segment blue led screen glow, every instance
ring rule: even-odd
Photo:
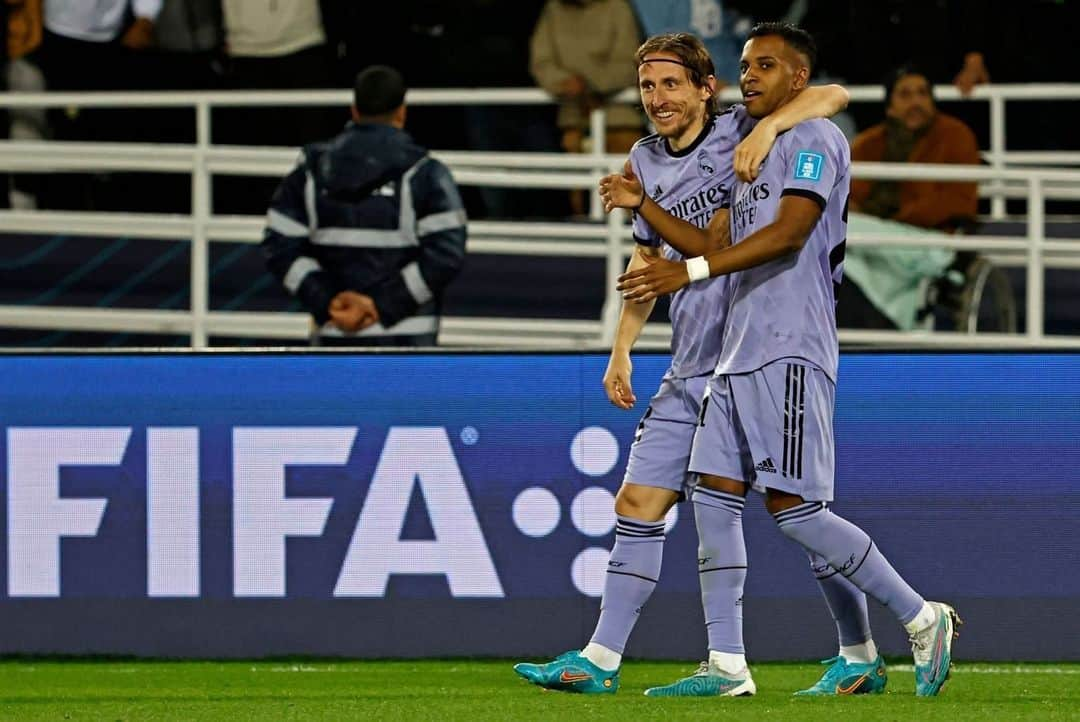
[[[594,624],[614,522],[612,505],[636,425],[667,364],[665,355],[635,356],[634,385],[639,407],[627,413],[608,404],[600,384],[607,357],[597,354],[172,354],[2,355],[0,486],[8,509],[1,521],[0,652],[106,653],[179,656],[340,655],[353,656],[544,655],[584,644]],[[928,598],[952,601],[968,622],[956,655],[984,659],[1080,659],[1080,622],[1080,354],[847,354],[842,357],[835,422],[838,447],[836,511],[864,527],[903,575]],[[744,604],[749,655],[755,659],[826,657],[836,652],[832,624],[800,550],[780,534],[757,498],[750,498],[744,523],[750,563]],[[633,656],[700,658],[705,642],[695,568],[696,536],[691,508],[684,504],[671,516],[662,579],[626,651]],[[903,633],[883,609],[872,603],[875,636],[887,653],[904,653]]]

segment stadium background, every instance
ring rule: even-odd
[[[402,355],[272,353],[49,352],[61,348],[186,347],[186,336],[0,329],[3,443],[0,486],[8,511],[0,526],[4,568],[0,574],[1,652],[8,654],[130,654],[153,657],[243,657],[296,654],[357,657],[536,656],[565,651],[586,639],[597,611],[595,558],[611,544],[610,505],[637,417],[609,408],[598,389],[605,359],[595,354],[461,353]],[[1076,440],[1080,426],[1080,362],[1074,353],[862,353],[846,348],[838,397],[839,510],[866,526],[918,588],[955,602],[968,623],[956,652],[960,660],[1076,660],[1080,503]],[[409,460],[453,456],[492,566],[479,574],[481,593],[456,596],[445,573],[390,573],[382,595],[333,595],[391,427],[434,430]],[[5,233],[0,258],[0,304],[173,309],[188,306],[191,254],[183,242]],[[357,429],[338,440],[336,463],[292,466],[285,474],[283,500],[331,499],[324,531],[281,540],[284,557],[264,567],[284,593],[236,593],[236,523],[262,529],[266,519],[236,516],[236,428],[326,429]],[[747,594],[747,636],[755,659],[806,659],[832,652],[834,630],[796,548],[784,542],[760,507],[751,504],[747,525],[751,565]],[[554,310],[564,319],[594,319],[604,298],[602,259],[542,258],[511,274],[514,257],[474,256],[448,297],[448,315],[530,317]],[[463,56],[451,49],[452,34],[431,35],[446,7],[403,4],[400,33],[381,33],[376,44],[353,42],[347,62],[359,67],[381,52],[398,55],[417,87],[529,86],[522,63],[490,63],[482,45]],[[196,470],[197,526],[184,526],[171,567],[183,570],[184,591],[152,595],[149,589],[148,437],[158,428],[195,430]],[[633,656],[686,659],[699,655],[704,641],[693,567],[694,537],[690,515],[681,507],[665,561],[663,582],[630,644]],[[107,429],[115,457],[97,464],[55,462],[56,500],[106,500],[95,534],[50,540],[46,530],[71,523],[62,504],[45,510],[15,503],[13,477],[48,501],[51,466],[18,466],[36,432],[70,431],[97,444],[93,429]],[[255,247],[210,244],[212,310],[296,310],[264,271]],[[114,173],[98,199],[102,208],[189,213],[189,177]],[[1010,149],[1074,149],[1075,101],[1064,101],[1042,115],[1027,105],[1010,111]],[[1046,275],[1046,333],[1076,335],[1080,322],[1075,271],[1050,269]],[[465,147],[469,117],[459,108],[416,108],[409,129],[433,148]],[[116,124],[116,140],[193,141],[189,116],[146,110]],[[470,32],[516,38],[507,52],[523,57],[528,17],[493,5]],[[398,537],[417,544],[437,537],[422,482],[412,487]],[[227,181],[214,185],[218,212],[261,214],[271,179],[239,191]],[[54,558],[31,586],[13,590],[15,549]],[[986,148],[990,125],[984,105],[955,101],[942,107],[967,119]],[[891,619],[874,608],[874,630],[887,654],[905,655],[905,641]],[[1048,235],[1080,238],[1071,204],[1052,204]],[[666,362],[662,355],[643,354],[637,368],[637,389],[653,390]],[[1023,234],[1023,204],[1009,202],[1010,219],[986,224],[987,234]],[[556,194],[513,191],[522,207],[536,199],[546,218],[565,213]],[[1074,66],[1049,64],[1023,78],[1034,82],[1076,80]],[[471,218],[488,216],[479,190],[465,189]],[[265,345],[274,339],[213,338],[214,345]],[[164,467],[192,468],[191,454],[165,458]],[[40,533],[13,548],[12,526]],[[1008,271],[1018,299],[1024,299],[1024,273]],[[869,103],[854,112],[865,123],[879,110]],[[224,119],[222,143],[242,143]],[[326,128],[341,124],[332,108]],[[503,596],[490,591],[493,572]],[[556,286],[560,304],[546,302]]]
[[[0,605],[6,628],[0,651],[229,657],[302,655],[368,657],[553,655],[586,639],[594,620],[614,524],[612,503],[638,416],[612,408],[595,388],[607,360],[603,355],[527,354],[44,354],[2,356],[6,474],[0,488],[8,497],[5,594]],[[1074,355],[850,353],[843,357],[837,403],[838,511],[867,527],[903,574],[928,596],[951,600],[968,622],[957,657],[971,659],[1077,659],[1079,581],[1063,569],[1076,568],[1080,498],[1076,485],[1080,360]],[[746,522],[750,564],[745,603],[748,643],[756,660],[809,658],[831,649],[834,630],[802,554],[779,534],[760,504],[751,502]],[[636,656],[686,659],[699,654],[703,641],[692,513],[678,505],[660,585],[640,622],[630,650]],[[906,640],[887,614],[875,613],[875,635],[886,654],[903,654]],[[667,357],[649,354],[637,360],[638,388],[657,386]]]

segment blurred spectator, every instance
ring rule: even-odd
[[[636,85],[637,78],[633,58],[641,38],[633,12],[626,0],[548,0],[533,32],[530,45],[530,70],[537,84],[561,101],[557,121],[562,134],[562,147],[568,153],[584,152],[591,110],[601,106],[605,108],[607,125],[605,147],[609,153],[627,153],[633,144],[643,133],[643,122],[637,105],[606,102],[612,95]],[[586,191],[574,191],[571,196],[572,213],[580,216],[586,212]]]
[[[44,30],[43,21],[42,0],[8,0],[6,5],[7,51],[4,81],[8,90],[27,92],[43,92],[45,88],[45,78],[39,67],[26,57],[40,46]],[[45,108],[12,108],[7,110],[8,136],[11,140],[41,141],[49,134]],[[31,210],[37,207],[37,192],[40,186],[40,177],[24,175],[10,177],[7,203],[11,208],[19,210]]]
[[[718,90],[729,85],[737,85],[739,81],[741,53],[748,33],[754,22],[754,18],[741,14],[732,8],[730,3],[723,0],[631,0],[645,37],[671,32],[691,32],[703,41],[714,63]]]
[[[327,45],[320,0],[221,0],[225,40],[225,86],[242,90],[292,90],[332,87],[337,85],[333,56]],[[300,146],[331,134],[341,128],[339,110],[326,107],[298,106],[267,106],[256,109],[243,106],[215,111],[213,121],[213,142],[257,146]],[[271,179],[222,176],[214,179],[214,210],[226,213],[258,213],[264,211],[275,186]],[[255,112],[262,118],[253,123]]]
[[[399,72],[386,66],[372,66],[358,74],[354,87],[353,122],[328,142],[305,145],[298,166],[281,182],[270,205],[262,247],[270,272],[305,306],[317,325],[312,340],[318,345],[430,346],[436,343],[443,290],[459,274],[465,255],[466,219],[459,192],[447,168],[414,142],[405,131],[405,85]]]
[[[928,76],[911,66],[905,66],[894,72],[886,84],[886,120],[862,132],[852,142],[852,161],[979,164],[980,158],[974,132],[959,120],[936,109]],[[851,209],[880,217],[927,228],[953,230],[973,225],[977,210],[977,185],[973,182],[907,181],[872,181],[855,179],[851,185]]]
[[[220,0],[165,0],[155,27],[156,62],[154,70],[158,87],[173,89],[215,89],[221,85],[223,72],[220,55],[223,45],[224,30],[222,20]],[[152,87],[148,82],[143,87]]]
[[[450,23],[447,32],[458,38],[456,49],[447,57],[457,85],[484,88],[522,88],[534,83],[529,71],[529,40],[545,0],[519,0],[511,4],[501,0],[468,0],[466,12],[458,12],[458,18]],[[465,139],[469,150],[509,152],[560,152],[560,140],[555,124],[558,108],[553,105],[488,105],[470,104],[463,107]],[[497,187],[482,187],[477,191],[482,207],[477,214],[470,208],[470,217],[481,215],[491,218],[565,218],[569,213],[567,194],[561,191]]]
[[[910,329],[927,309],[929,289],[939,287],[938,278],[946,279],[952,263],[961,281],[974,256],[931,247],[855,247],[848,248],[845,263],[845,281],[837,291],[837,316],[839,325],[850,328]],[[886,121],[860,133],[852,143],[852,161],[979,164],[980,160],[974,134],[963,122],[936,109],[928,76],[910,65],[896,70],[886,83]],[[977,210],[977,185],[973,182],[851,180],[850,210],[913,226],[952,232],[973,230]],[[879,232],[904,233],[904,227],[885,227],[876,228]],[[858,218],[853,216],[852,225],[857,226]]]
[[[138,63],[132,53],[143,53],[153,45],[154,22],[161,10],[161,0],[100,0],[91,3],[84,0],[43,0],[43,30],[40,44],[22,59],[40,70],[40,78],[23,65],[16,67],[15,90],[38,90],[42,78],[46,89],[52,91],[77,91],[120,90],[134,88],[136,75],[132,69]],[[99,141],[127,139],[137,123],[129,110],[69,107],[47,111],[48,135],[59,140]],[[51,174],[48,181],[37,188],[37,202],[48,208],[94,209],[108,206],[110,175],[98,174],[91,178],[69,174]]]
[[[234,89],[273,90],[317,88],[335,85],[335,70],[332,53],[327,44],[319,0],[222,0],[226,55],[228,60],[226,83]],[[298,146],[330,133],[329,114],[324,108],[293,108],[275,109],[275,121],[271,123],[251,123],[248,110],[234,115],[234,125],[229,127],[227,141],[250,145],[279,145]]]
[[[154,43],[154,23],[162,8],[162,0],[101,0],[93,2],[82,0],[44,0],[44,31],[42,41],[34,56],[45,75],[49,90],[104,90],[130,87],[130,74],[124,70],[125,50],[147,50]],[[134,18],[128,23],[128,9]]]

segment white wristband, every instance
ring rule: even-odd
[[[686,266],[689,278],[691,282],[708,279],[710,276],[710,270],[708,261],[703,255],[686,260]]]

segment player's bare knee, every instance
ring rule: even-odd
[[[637,484],[624,483],[620,488],[615,499],[615,514],[653,523],[662,519],[678,499],[677,493],[668,489]]]
[[[775,515],[778,513],[794,507],[806,502],[801,496],[771,488],[766,488],[766,509],[770,515]]]
[[[699,476],[698,484],[707,488],[732,494],[745,497],[747,490],[747,485],[744,481],[739,481],[728,478],[705,474]]]

